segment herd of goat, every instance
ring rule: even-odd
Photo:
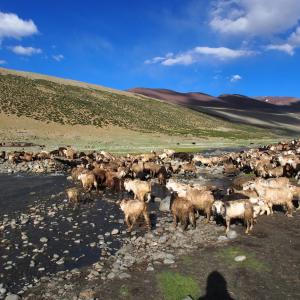
[[[273,214],[273,206],[280,206],[286,210],[286,215],[291,217],[296,205],[298,210],[300,206],[300,187],[296,184],[300,176],[300,140],[294,140],[245,151],[227,153],[219,156],[207,157],[185,153],[177,153],[172,150],[164,150],[161,154],[151,153],[138,155],[116,156],[106,152],[78,153],[70,147],[63,148],[50,152],[43,151],[36,154],[22,152],[0,153],[1,158],[9,160],[13,163],[42,159],[56,159],[62,156],[71,161],[76,161],[77,166],[71,169],[72,180],[81,182],[82,188],[76,186],[67,189],[66,193],[70,202],[77,206],[81,199],[82,189],[87,193],[93,190],[103,190],[108,189],[118,193],[128,192],[133,194],[133,199],[126,198],[117,202],[125,215],[125,221],[130,231],[140,217],[144,217],[147,227],[151,229],[151,224],[148,211],[148,203],[151,199],[153,183],[165,186],[171,192],[170,209],[173,216],[175,228],[180,221],[185,230],[189,225],[196,228],[196,216],[203,212],[206,217],[205,222],[209,222],[212,216],[222,216],[226,223],[226,233],[230,228],[231,219],[242,219],[246,226],[247,234],[253,229],[253,225],[260,214]],[[233,181],[233,186],[224,191],[222,199],[215,198],[219,187],[200,184],[186,184],[174,179],[176,174],[187,173],[193,175],[198,174],[200,165],[208,167],[222,167],[225,174],[237,174],[242,171],[249,176],[237,176]]]

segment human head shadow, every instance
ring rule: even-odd
[[[207,278],[206,294],[198,299],[199,300],[234,300],[230,295],[227,289],[227,283],[225,279],[222,275],[222,274],[217,271],[212,271]]]

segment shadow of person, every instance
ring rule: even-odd
[[[227,287],[227,283],[224,277],[217,271],[214,271],[209,274],[207,280],[206,295],[202,296],[197,300],[234,300],[230,295],[228,292]]]

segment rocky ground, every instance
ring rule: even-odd
[[[50,174],[64,171],[68,168],[67,167],[66,165],[56,160],[45,159],[43,160],[28,162],[22,162],[15,164],[8,161],[5,161],[0,159],[0,174],[26,173],[39,174],[46,173]]]
[[[245,236],[242,224],[232,224],[232,229],[226,237],[223,225],[212,220],[206,225],[202,215],[197,220],[197,229],[183,232],[181,228],[173,228],[171,215],[167,210],[169,198],[165,191],[158,187],[155,191],[154,201],[150,206],[152,230],[148,232],[141,221],[132,233],[128,233],[124,224],[123,215],[115,202],[124,196],[107,192],[89,194],[77,210],[67,203],[64,189],[72,184],[62,173],[30,175],[25,175],[13,169],[10,175],[0,175],[0,205],[2,209],[0,213],[0,299],[74,299],[154,299],[181,300],[190,295],[190,299],[300,299],[299,280],[299,239],[300,217],[299,211],[292,219],[277,211],[274,216],[264,216],[260,218],[251,236]],[[230,185],[233,177],[224,175],[220,168],[201,168],[200,175],[196,178],[178,177],[180,181],[199,182],[216,185],[223,189]],[[1,165],[2,170],[7,170],[7,166]],[[30,167],[26,172],[32,174]]]

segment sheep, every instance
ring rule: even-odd
[[[78,180],[80,180],[82,182],[83,188],[88,190],[88,192],[90,192],[94,186],[95,187],[97,191],[98,187],[98,184],[95,175],[91,172],[87,172],[89,173],[82,173],[78,176]]]
[[[242,186],[244,191],[252,187],[253,190],[254,188],[254,186],[269,187],[279,188],[282,187],[287,187],[289,183],[289,179],[285,177],[280,177],[276,178],[271,178],[267,179],[257,178],[253,181],[249,181],[245,183]]]
[[[153,151],[150,153],[141,155],[142,157],[142,162],[144,162],[144,163],[149,161],[153,161],[156,157],[156,153]]]
[[[249,201],[245,200],[240,200],[224,202],[218,200],[213,203],[212,209],[215,215],[220,215],[225,219],[226,223],[226,233],[228,233],[230,229],[230,225],[231,219],[240,219],[244,220],[245,223],[246,221],[246,229],[245,233],[249,235],[249,231],[252,231],[253,227],[254,219],[254,215],[253,206]]]
[[[78,176],[86,170],[87,171],[84,166],[80,166],[72,168],[71,172],[71,176],[74,181],[77,180],[78,180]]]
[[[274,178],[282,177],[284,174],[284,168],[281,166],[277,166],[279,167],[271,168],[265,168],[267,169],[266,171],[269,177],[276,177]]]
[[[45,159],[49,159],[50,157],[50,153],[46,151],[41,151],[41,152],[36,154],[36,159],[40,160]]]
[[[69,202],[76,205],[76,207],[79,203],[79,189],[75,187],[70,188],[66,189],[66,191],[68,198]]]
[[[227,193],[228,195],[237,194],[245,196],[247,198],[254,198],[258,196],[257,192],[254,190],[249,190],[251,189],[245,190],[240,190],[233,187],[227,189]]]
[[[189,222],[193,228],[196,228],[195,213],[195,209],[193,205],[190,201],[183,197],[179,197],[177,193],[173,192],[171,196],[170,205],[171,211],[173,216],[174,226],[176,228],[179,220],[185,231]]]
[[[116,191],[121,191],[122,187],[122,178],[126,175],[125,171],[122,170],[118,172],[106,171],[105,176],[105,184],[107,188],[113,189]]]
[[[298,200],[298,206],[297,210],[300,210],[300,186],[298,186],[290,185],[289,187],[293,195],[293,198],[296,200]]]
[[[166,187],[171,191],[177,192],[179,197],[186,197],[186,195],[187,185],[185,184],[179,183],[177,182],[173,179],[169,179],[166,184]]]
[[[63,149],[62,151],[64,155],[67,159],[74,159],[76,151],[69,147],[67,149]]]
[[[194,162],[191,163],[183,164],[182,163],[181,168],[184,172],[185,173],[196,173],[197,170],[195,164],[194,166]]]
[[[194,208],[198,211],[201,210],[205,212],[207,219],[206,218],[206,223],[208,223],[210,219],[212,208],[213,203],[214,201],[214,197],[211,191],[205,190],[199,190],[199,189],[189,186],[187,187],[186,198],[193,204]]]
[[[6,152],[4,151],[0,151],[0,159],[5,159],[6,156]]]
[[[255,219],[259,216],[257,215],[262,215],[266,213],[268,216],[270,213],[270,209],[266,202],[258,198],[249,198],[249,200],[248,200],[253,206],[254,215],[254,219]]]
[[[151,162],[145,162],[144,165],[144,171],[150,173],[151,178],[152,177],[155,177],[159,172],[162,167],[161,165]]]
[[[103,187],[105,183],[107,178],[106,175],[107,172],[99,167],[95,167],[92,171],[92,172],[95,176],[97,182],[99,186]]]
[[[124,212],[125,216],[125,221],[128,227],[128,230],[131,231],[138,218],[139,218],[142,214],[144,218],[147,226],[149,230],[151,229],[151,225],[149,216],[148,211],[147,204],[138,200],[124,199],[120,202],[119,202],[121,210]]]
[[[293,205],[292,201],[293,199],[293,194],[289,187],[288,186],[270,187],[259,184],[254,183],[248,187],[251,189],[255,189],[255,190],[258,194],[259,197],[264,200],[270,209],[270,213],[273,214],[273,205],[277,205],[286,206],[287,208],[287,215],[288,217],[292,217]]]
[[[133,180],[127,179],[126,181],[125,179],[124,186],[125,190],[128,192],[132,191],[134,195],[134,199],[136,200],[137,199],[143,202],[146,194],[150,195],[151,193],[151,183],[149,182],[142,181],[138,179]],[[150,200],[149,197],[148,200]]]
[[[25,152],[24,154],[20,156],[20,160],[21,159],[26,162],[34,161],[33,160],[33,153],[27,153]]]
[[[167,173],[166,171],[164,172],[160,172],[157,177],[158,179],[158,183],[161,185],[166,185],[167,179]]]
[[[131,168],[132,173],[133,171],[134,177],[140,177],[144,172],[144,166],[143,162],[139,162],[137,163],[133,163],[131,167]]]

